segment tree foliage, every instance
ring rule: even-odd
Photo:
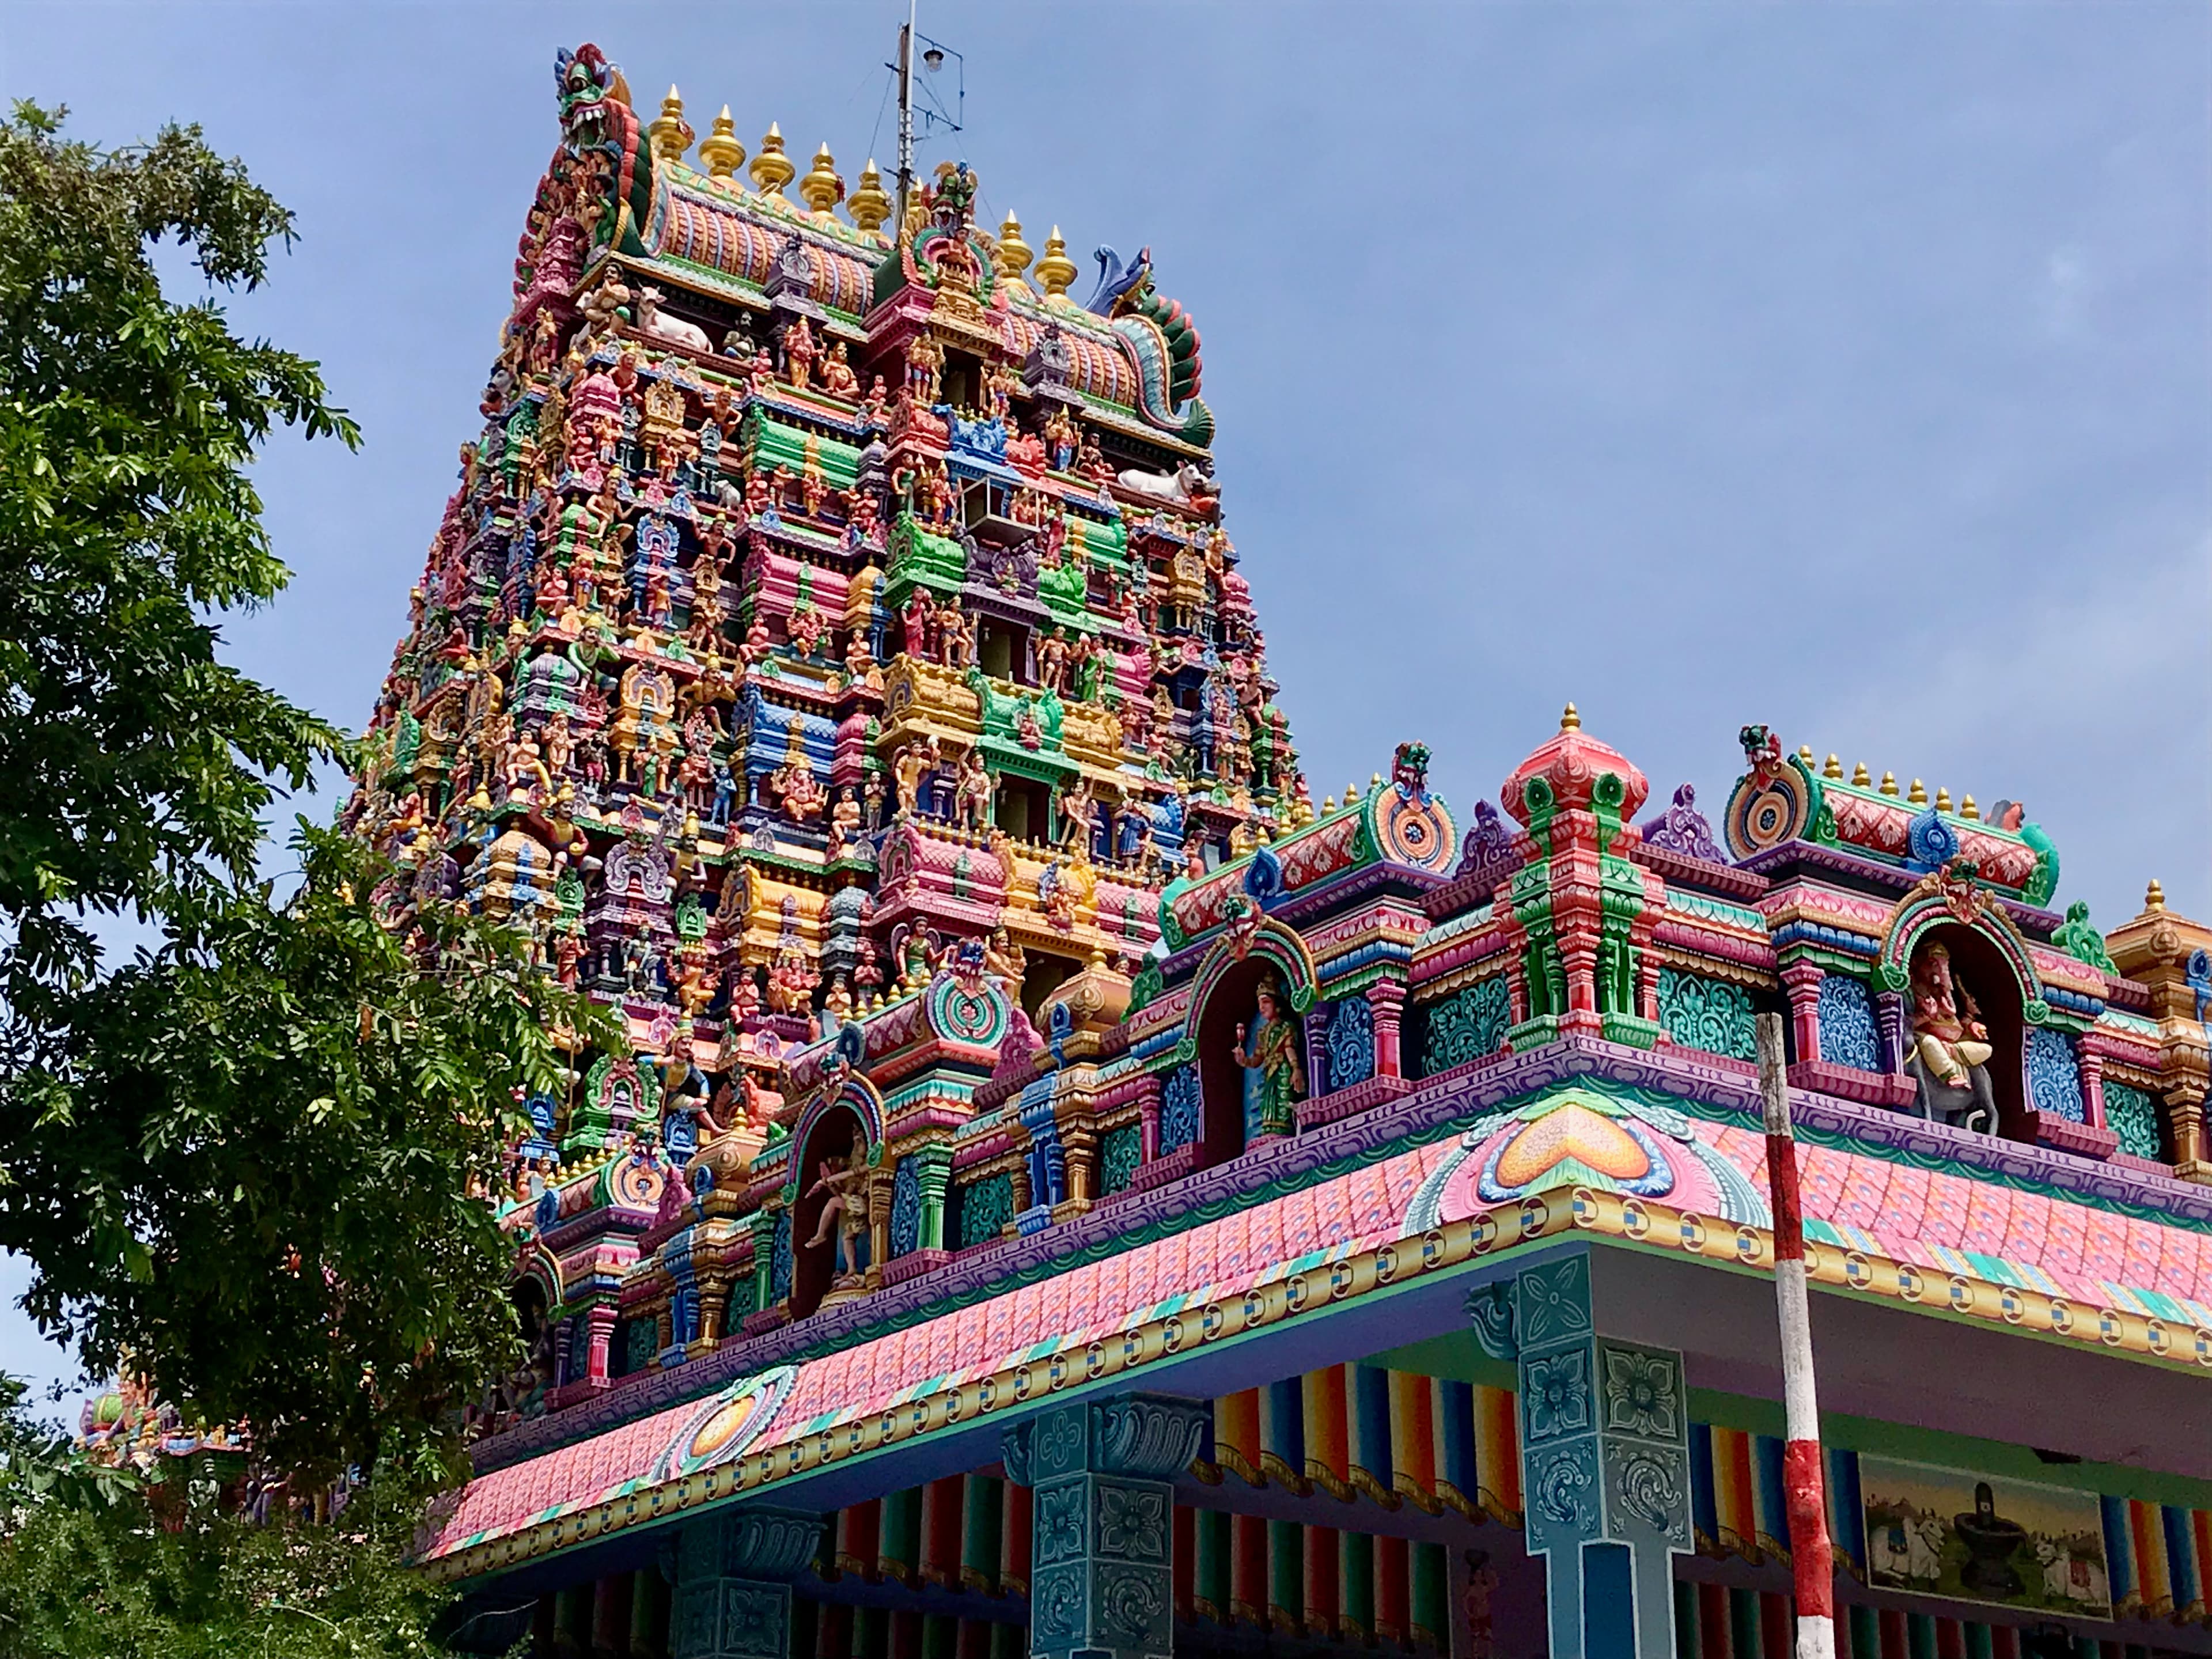
[[[501,1291],[514,1247],[497,1229],[483,1188],[524,1127],[515,1091],[562,1089],[566,1070],[544,1022],[591,1018],[533,977],[521,939],[445,905],[423,905],[404,935],[385,923],[393,878],[377,856],[344,836],[301,826],[305,882],[284,907],[229,901],[172,921],[169,939],[75,998],[62,1066],[43,1091],[18,1091],[43,1126],[9,1147],[13,1177],[0,1218],[40,1268],[28,1305],[102,1368],[129,1356],[204,1422],[246,1421],[258,1454],[281,1469],[318,1474],[399,1447],[392,1432],[428,1426],[514,1361],[514,1323]]]
[[[289,574],[268,542],[248,465],[279,428],[357,441],[312,362],[235,336],[212,299],[181,305],[164,294],[153,250],[173,238],[216,289],[254,288],[293,231],[290,215],[191,129],[167,129],[145,147],[104,152],[61,137],[61,115],[22,104],[0,128],[0,1244],[34,1265],[28,1308],[97,1371],[129,1359],[167,1400],[201,1422],[247,1422],[258,1456],[308,1477],[381,1457],[417,1478],[451,1463],[451,1413],[520,1352],[500,1288],[512,1256],[479,1193],[517,1130],[521,1093],[562,1084],[548,1023],[599,1035],[605,1022],[547,982],[516,937],[437,899],[406,907],[405,876],[341,835],[300,823],[298,890],[280,904],[257,877],[266,812],[349,746],[336,730],[219,659],[221,615],[272,599]],[[100,917],[132,915],[156,939],[119,966],[100,961]]]
[[[356,1492],[331,1526],[264,1525],[221,1512],[202,1495],[158,1504],[132,1472],[95,1464],[40,1429],[23,1407],[21,1382],[0,1376],[0,1642],[9,1659],[381,1659],[443,1652],[432,1627],[451,1595],[405,1568],[405,1553],[420,1504],[405,1483],[384,1478]]]
[[[59,137],[62,115],[22,103],[0,127],[0,980],[18,1044],[34,1040],[55,1000],[92,973],[98,952],[88,912],[158,921],[172,906],[251,873],[276,781],[297,788],[337,749],[335,730],[217,659],[215,613],[268,602],[289,576],[270,547],[247,468],[258,447],[281,425],[356,444],[357,428],[328,398],[317,365],[268,344],[237,339],[211,298],[179,305],[165,295],[152,252],[163,237],[176,241],[213,286],[252,288],[266,278],[270,246],[292,240],[292,216],[191,129],[166,128],[150,145],[105,152]]]

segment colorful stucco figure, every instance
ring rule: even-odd
[[[1711,745],[1735,781],[1715,824],[1686,782],[1647,815],[1650,781],[1569,709],[1545,734],[1456,723],[1505,781],[1462,825],[1429,784],[1429,748],[1401,743],[1367,783],[1311,799],[1225,517],[1190,314],[1159,292],[1178,256],[1124,234],[1085,305],[1065,238],[977,222],[984,181],[954,162],[920,185],[899,222],[881,171],[742,143],[726,111],[700,137],[674,90],[649,109],[590,46],[560,58],[556,152],[526,216],[507,325],[364,747],[351,823],[406,866],[382,908],[462,902],[527,932],[560,976],[621,1012],[628,1034],[531,1109],[501,1200],[533,1359],[474,1414],[476,1475],[422,1550],[430,1570],[468,1586],[471,1639],[562,1655],[1030,1654],[1365,1650],[1779,1659],[1789,1578],[1756,1020],[1781,1015],[1827,1431],[1826,1504],[1853,1653],[2021,1659],[2059,1640],[2212,1652],[2212,1184],[2203,1131],[2212,931],[2148,902],[2109,935],[2057,903],[2058,854],[2026,811],[1820,762],[1763,723]],[[1317,427],[1345,454],[1408,410]]]

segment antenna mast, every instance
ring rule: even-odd
[[[917,0],[909,0],[909,17],[900,31],[897,64],[898,100],[897,217],[894,224],[894,242],[903,232],[913,186],[913,64]]]

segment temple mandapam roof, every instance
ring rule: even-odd
[[[1062,1387],[1128,1371],[1147,1387],[1174,1389],[1173,1364],[1231,1334],[1314,1313],[1515,1247],[1576,1234],[1756,1267],[1771,1267],[1764,1133],[1684,1113],[1634,1089],[1573,1082],[1360,1167],[840,1350],[761,1374],[477,1477],[424,1553],[447,1577],[477,1576],[977,1419]],[[2212,1238],[2201,1230],[1829,1146],[1800,1146],[1809,1269],[1820,1285],[2183,1365],[2212,1364]],[[1637,1193],[1668,1186],[1638,1162],[1668,1164],[1704,1213]]]

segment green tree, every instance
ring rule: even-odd
[[[166,1399],[202,1422],[247,1422],[260,1458],[307,1479],[382,1459],[415,1486],[453,1466],[457,1408],[518,1357],[517,1328],[499,1290],[513,1252],[479,1195],[519,1129],[522,1095],[565,1082],[548,1026],[605,1038],[606,1021],[545,981],[520,937],[433,897],[409,905],[407,877],[338,833],[300,823],[297,891],[280,904],[258,878],[265,813],[349,746],[336,730],[219,659],[217,617],[273,599],[289,574],[270,546],[247,466],[279,427],[357,442],[312,362],[235,337],[213,299],[182,305],[164,294],[152,252],[173,238],[215,289],[252,289],[293,233],[289,214],[186,128],[139,148],[103,152],[61,137],[62,115],[21,104],[0,130],[0,1244],[33,1264],[28,1309],[95,1371],[130,1360]],[[157,939],[118,967],[100,961],[100,918],[136,916]]]
[[[60,999],[94,973],[99,951],[90,917],[125,914],[150,922],[251,874],[277,782],[296,788],[338,750],[335,730],[218,660],[214,614],[271,600],[289,575],[270,545],[247,468],[257,449],[280,424],[357,444],[355,424],[329,401],[315,363],[234,336],[212,299],[182,306],[166,297],[151,252],[173,238],[214,287],[252,289],[266,279],[270,246],[292,241],[292,216],[190,129],[167,128],[150,145],[106,152],[59,138],[62,115],[23,102],[0,127],[0,980],[17,1046],[35,1042]]]
[[[203,1492],[152,1492],[131,1473],[94,1464],[39,1429],[23,1408],[21,1383],[0,1377],[0,1503],[8,1519],[0,1528],[0,1650],[14,1659],[362,1659],[442,1652],[433,1629],[450,1598],[404,1567],[404,1553],[420,1504],[404,1486],[386,1480],[357,1491],[330,1526],[263,1525],[221,1511]]]

